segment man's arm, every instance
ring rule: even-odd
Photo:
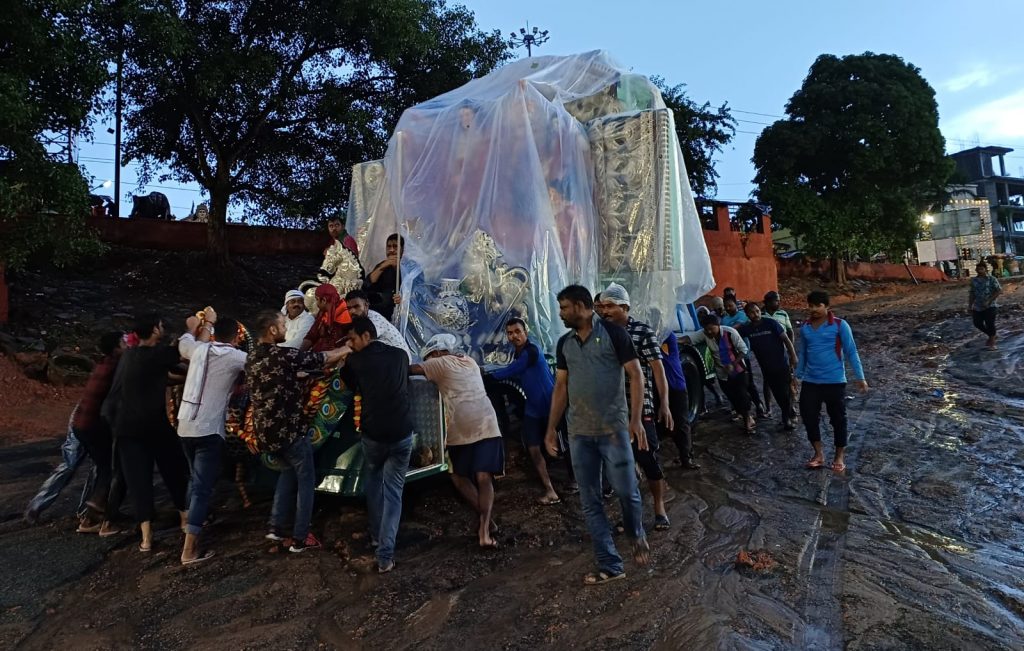
[[[641,421],[643,410],[644,382],[643,374],[638,359],[633,359],[623,365],[624,370],[629,380],[630,394],[630,422],[629,427],[631,440],[636,440],[639,450],[648,450],[646,434]]]
[[[490,371],[490,376],[497,380],[504,380],[518,376],[525,372],[532,362],[530,349],[527,349],[508,366]]]
[[[372,285],[379,281],[381,275],[387,268],[396,266],[395,260],[389,257],[377,264],[367,277],[367,279]]]
[[[780,332],[780,336],[788,352],[790,359],[790,366],[791,370],[795,370],[797,368],[798,358],[796,350],[792,340],[784,331]]]
[[[659,395],[659,419],[665,426],[670,431],[674,429],[674,423],[670,408],[669,397],[669,388],[663,364],[660,359],[649,361],[653,372],[655,384]]]
[[[178,342],[178,351],[181,357],[185,359],[191,360],[193,354],[200,344],[196,340],[191,331],[188,331],[181,335]],[[194,319],[196,317],[190,317]]]
[[[840,329],[840,336],[843,352],[845,357],[849,362],[853,372],[855,380],[855,384],[858,384],[861,392],[866,392],[868,388],[862,364],[852,332],[852,329],[846,321],[842,321]]]
[[[568,371],[563,369],[556,369],[555,382],[545,438],[545,447],[550,455],[557,456],[557,426],[561,421],[568,403],[567,390]]]

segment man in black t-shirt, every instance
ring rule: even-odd
[[[350,353],[345,351],[341,378],[362,395],[361,430],[370,536],[377,549],[378,573],[388,573],[394,568],[394,548],[402,510],[402,495],[413,445],[410,397],[409,358],[404,350],[378,342],[376,329],[369,317],[354,318],[349,339]]]
[[[138,318],[133,330],[140,339],[140,345],[125,351],[118,366],[108,399],[112,404],[103,406],[105,414],[112,422],[117,451],[130,495],[134,501],[136,520],[139,524],[141,535],[140,551],[147,552],[152,549],[153,489],[153,467],[155,462],[184,525],[187,513],[188,465],[176,432],[169,421],[166,404],[167,374],[179,364],[180,356],[176,347],[164,344],[164,324],[158,315],[146,315]]]
[[[756,303],[750,302],[744,308],[749,322],[738,327],[737,331],[747,341],[759,364],[762,374],[772,393],[780,405],[783,429],[792,432],[795,428],[792,416],[791,400],[792,396],[790,388],[797,363],[797,355],[792,341],[781,324],[776,320],[762,317],[761,311]]]

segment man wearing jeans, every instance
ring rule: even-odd
[[[582,508],[594,548],[599,571],[584,576],[584,585],[597,585],[625,577],[623,562],[615,546],[602,498],[602,475],[606,476],[620,501],[625,531],[632,541],[633,556],[638,565],[645,566],[651,558],[642,522],[642,504],[635,472],[631,439],[635,439],[638,449],[645,451],[648,447],[641,418],[643,410],[644,378],[631,339],[624,328],[602,320],[595,312],[590,292],[582,286],[570,285],[558,293],[560,317],[571,331],[562,337],[557,344],[556,380],[545,440],[549,454],[557,453],[556,424],[560,422],[568,403],[568,426],[574,471],[579,485]],[[626,406],[625,375],[630,379],[630,410]]]
[[[379,574],[390,572],[394,567],[394,548],[402,510],[402,494],[413,445],[412,424],[410,409],[409,370],[408,356],[402,349],[378,342],[376,327],[369,317],[357,317],[353,321],[349,342],[351,354],[346,353],[340,375],[347,385],[362,395],[361,428],[370,540],[375,545]]]
[[[318,548],[322,545],[310,531],[315,483],[312,446],[307,432],[308,424],[304,409],[306,398],[305,383],[297,376],[301,372],[316,371],[340,361],[343,349],[339,348],[325,352],[311,352],[277,346],[286,340],[287,326],[284,315],[277,311],[267,311],[260,314],[256,323],[259,339],[248,356],[245,366],[246,382],[253,410],[253,427],[257,450],[273,453],[283,466],[276,487],[270,523],[272,529],[265,538],[288,546],[289,552],[298,553],[311,548]],[[282,533],[290,520],[293,524],[292,537],[288,538]]]
[[[198,539],[208,515],[210,498],[217,480],[221,476],[223,451],[225,444],[225,420],[228,401],[239,375],[244,369],[247,355],[238,348],[238,321],[226,317],[218,319],[214,310],[206,308],[204,322],[193,316],[186,323],[186,333],[181,336],[178,347],[180,355],[190,361],[178,415],[178,432],[190,469],[189,505],[181,561],[184,566],[204,561],[214,556],[212,551],[199,555]],[[219,336],[216,342],[209,341],[215,335],[215,327]]]

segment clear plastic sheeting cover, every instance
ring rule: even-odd
[[[407,240],[400,272],[401,304],[394,317],[416,351],[433,333],[452,332],[479,361],[505,363],[504,322],[513,314],[527,319],[533,336],[550,352],[564,328],[558,316],[556,293],[567,284],[580,283],[596,292],[613,280],[630,290],[634,312],[644,315],[652,307],[673,315],[676,303],[693,301],[714,287],[709,260],[670,111],[649,79],[626,71],[601,51],[572,56],[530,58],[511,63],[484,77],[405,111],[390,141],[385,160],[360,164],[354,169],[348,228],[356,236],[363,265],[368,271],[385,257],[385,238],[398,231]]]

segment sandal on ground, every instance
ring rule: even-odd
[[[192,565],[200,563],[210,559],[215,556],[215,551],[207,551],[206,553],[189,560],[182,560],[181,563],[184,566]]]
[[[147,553],[152,551],[152,543],[148,546],[144,546],[144,545],[140,543],[138,548],[140,552],[142,552]]]
[[[612,574],[603,571],[595,573],[590,573],[584,576],[583,583],[588,586],[592,586],[599,585],[626,578],[625,572],[621,572],[617,574]]]
[[[122,533],[122,529],[118,527],[113,527],[104,531],[102,527],[98,533],[99,537],[104,538],[114,536]]]
[[[537,499],[537,503],[541,505],[547,506],[560,504],[562,500],[558,497],[551,498],[545,495]]]
[[[667,515],[656,515],[654,522],[654,530],[668,530],[671,526],[671,522]]]
[[[846,471],[846,466],[844,462],[834,461],[831,466],[832,471],[838,473]]]
[[[395,568],[395,563],[393,560],[383,564],[378,563],[377,568],[378,574],[385,574],[390,572]]]
[[[645,566],[649,564],[650,560],[650,548],[646,538],[641,538],[634,541],[633,544],[632,549],[634,560],[639,566]]]
[[[95,533],[99,533],[102,527],[102,523],[94,524],[89,524],[85,521],[81,521],[76,531],[78,533],[83,533],[88,534]]]
[[[810,469],[819,469],[824,468],[825,464],[824,460],[816,459],[811,459],[805,464],[805,468]]]
[[[479,547],[483,550],[495,550],[499,549],[499,544],[496,540],[492,540],[490,544],[480,544]]]

